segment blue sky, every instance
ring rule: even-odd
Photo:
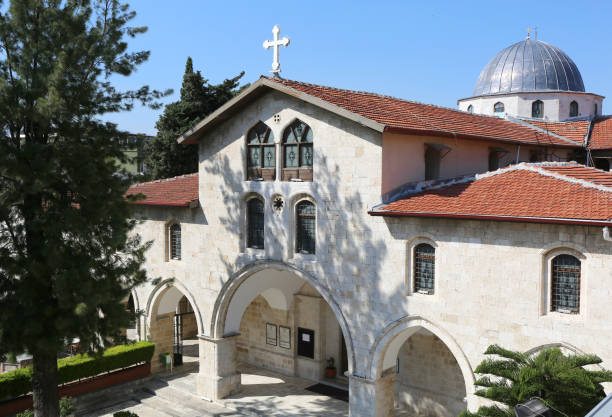
[[[214,84],[245,70],[244,82],[253,82],[271,69],[272,51],[263,49],[262,42],[273,37],[271,31],[274,24],[280,24],[283,34],[291,38],[291,45],[280,52],[283,77],[342,88],[370,91],[455,108],[457,99],[470,96],[480,71],[498,51],[525,38],[527,27],[538,26],[538,38],[562,49],[575,61],[582,74],[587,91],[607,96],[612,104],[612,1],[596,0],[587,2],[558,0],[496,2],[492,1],[318,1],[212,1],[178,0],[168,2],[157,0],[133,0],[129,3],[138,15],[133,24],[148,26],[149,31],[130,42],[130,50],[151,50],[151,58],[130,77],[116,77],[115,83],[124,90],[146,84],[158,89],[173,88],[175,93],[163,101],[170,102],[178,99],[186,57],[192,56],[195,68]],[[119,128],[137,133],[155,134],[155,123],[161,112],[137,106],[132,112],[108,115],[104,119],[117,123]],[[603,113],[611,113],[611,104],[604,102]]]

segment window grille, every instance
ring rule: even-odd
[[[262,249],[264,248],[264,204],[259,198],[252,198],[247,202],[248,220],[248,233],[247,246],[251,248]]]
[[[312,181],[313,153],[313,133],[309,126],[299,120],[295,120],[284,132],[283,137],[283,180],[300,179],[306,181]]]
[[[502,113],[505,111],[505,107],[503,103],[499,102],[498,102],[494,104],[494,112],[497,113]]]
[[[570,104],[570,109],[569,116],[572,117],[577,117],[578,115],[578,104],[576,101],[572,101]]]
[[[270,128],[262,122],[260,122],[250,130],[247,136],[247,180],[254,180],[258,179],[271,180],[275,180],[276,152],[273,133]]]
[[[171,225],[170,230],[170,258],[174,260],[181,260],[181,228],[179,224],[176,223]]]
[[[425,153],[425,180],[431,180],[439,178],[439,174],[441,159],[440,151],[432,148],[428,146]]]
[[[316,213],[314,204],[308,201],[302,201],[296,206],[297,216],[297,232],[296,253],[315,254],[316,238]]]
[[[541,100],[537,100],[532,103],[532,118],[543,118],[543,114],[544,104]]]
[[[494,171],[498,169],[499,168],[499,164],[500,156],[498,151],[491,150],[489,154],[489,162],[488,160],[489,171]]]
[[[551,310],[568,313],[578,313],[580,305],[580,284],[581,264],[580,260],[573,256],[569,255],[559,255],[552,260]]]
[[[414,291],[417,292],[432,294],[434,291],[435,269],[435,248],[428,244],[418,244],[414,250]]]

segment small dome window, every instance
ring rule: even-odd
[[[543,118],[544,103],[540,100],[537,100],[532,103],[532,118]]]
[[[473,105],[469,105],[467,108],[467,112],[472,113],[473,113]]]
[[[578,104],[576,101],[572,101],[570,104],[569,118],[570,117],[577,117],[578,115],[578,108],[579,110]]]
[[[502,102],[498,102],[494,104],[494,112],[497,114],[506,112],[505,111],[505,107],[503,103]]]

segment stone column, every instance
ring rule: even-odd
[[[199,336],[199,349],[200,369],[197,381],[197,391],[199,395],[211,401],[223,398],[240,391],[240,375],[237,371],[237,360],[236,345],[237,335],[216,339],[203,336]]]
[[[396,375],[394,372],[375,380],[353,376],[349,376],[349,417],[394,417],[395,388],[394,385]]]

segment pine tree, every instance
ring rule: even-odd
[[[130,233],[134,225],[124,194],[129,184],[124,175],[117,175],[117,161],[125,161],[120,142],[127,137],[112,124],[100,122],[100,114],[130,110],[135,102],[151,105],[164,94],[145,87],[132,91],[118,91],[110,81],[115,74],[129,76],[137,66],[148,59],[149,52],[127,52],[127,39],[144,32],[147,28],[127,26],[136,14],[118,0],[13,0],[8,7],[0,7],[0,122],[0,353],[29,351],[33,356],[33,398],[36,417],[57,417],[59,413],[57,385],[57,355],[66,342],[79,337],[82,346],[90,351],[98,351],[113,340],[133,318],[122,304],[132,288],[146,279],[142,264],[147,246]]]
[[[514,417],[514,406],[525,402],[534,397],[540,398],[552,411],[555,417],[584,417],[605,395],[601,382],[612,382],[612,372],[605,370],[586,370],[585,366],[600,364],[602,360],[595,355],[564,355],[559,348],[548,348],[532,355],[508,350],[492,344],[486,351],[486,355],[497,355],[497,358],[487,358],[476,368],[475,373],[484,375],[474,383],[481,388],[476,391],[476,395],[502,404],[482,407],[474,414],[467,412],[462,413],[462,417],[480,416],[485,417]]]
[[[186,64],[179,101],[168,104],[165,108],[156,125],[158,132],[157,136],[149,141],[145,150],[145,167],[149,177],[154,179],[171,177],[198,171],[198,156],[197,145],[180,145],[175,141],[179,136],[233,97],[239,92],[239,80],[243,77],[244,72],[217,85],[212,85],[201,75],[200,71],[194,72],[192,59],[188,56]]]

